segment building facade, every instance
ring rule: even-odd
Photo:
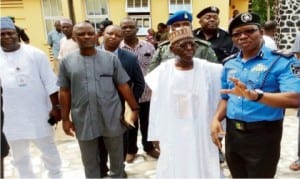
[[[142,36],[146,35],[148,28],[156,29],[157,24],[161,22],[166,22],[170,14],[182,9],[190,11],[194,16],[193,27],[197,28],[199,24],[196,18],[197,13],[202,9],[208,6],[217,6],[220,10],[220,27],[227,29],[229,19],[231,18],[233,9],[237,9],[241,12],[248,11],[248,0],[0,0],[0,8],[1,16],[14,16],[17,25],[25,29],[30,38],[31,43],[49,54],[49,48],[47,44],[47,33],[54,28],[54,21],[64,17],[71,18],[75,23],[80,21],[89,20],[96,23],[108,18],[114,22],[114,24],[119,24],[121,19],[128,16],[136,19],[139,26],[139,30],[138,35]]]

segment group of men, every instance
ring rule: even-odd
[[[158,159],[157,174],[158,178],[171,177],[221,178],[222,174],[219,164],[218,151],[221,147],[220,136],[225,134],[221,122],[226,118],[225,155],[232,177],[236,178],[249,177],[274,177],[280,154],[280,145],[285,107],[298,107],[300,103],[300,79],[299,75],[300,65],[292,54],[285,54],[271,50],[265,45],[259,16],[253,13],[241,13],[231,21],[228,32],[219,28],[219,9],[215,7],[207,7],[197,14],[201,27],[192,31],[192,14],[186,11],[178,11],[169,18],[166,24],[170,26],[169,40],[159,45],[156,51],[153,45],[137,37],[138,28],[136,22],[129,18],[121,19],[120,26],[110,25],[103,29],[103,43],[96,47],[98,37],[92,24],[84,21],[73,26],[71,20],[63,19],[57,24],[56,33],[50,33],[49,40],[54,56],[59,62],[58,78],[53,72],[45,54],[31,46],[19,43],[15,27],[10,18],[1,18],[1,48],[0,73],[3,89],[5,122],[4,128],[11,150],[15,165],[19,172],[21,178],[35,178],[29,155],[29,145],[32,141],[42,152],[42,158],[50,178],[62,178],[60,157],[53,139],[53,128],[48,122],[49,117],[56,122],[62,120],[63,129],[66,134],[72,136],[76,135],[80,149],[86,178],[119,177],[126,177],[124,161],[133,162],[137,152],[137,136],[139,123],[141,129],[143,149],[149,155]],[[59,52],[52,41],[62,38]],[[59,24],[65,36],[60,37]],[[130,110],[129,115],[125,117],[125,109]],[[110,168],[106,164],[109,156]]]

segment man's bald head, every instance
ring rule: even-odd
[[[120,32],[123,36],[123,33],[121,27],[117,25],[110,25],[106,27],[104,33],[107,32],[111,31],[115,31]]]
[[[75,24],[73,28],[73,33],[79,29],[85,27],[89,27],[93,29],[95,28],[89,23],[87,22],[81,22],[76,24]]]

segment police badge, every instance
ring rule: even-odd
[[[245,13],[241,15],[241,21],[245,23],[252,21],[252,15],[249,13]]]
[[[296,77],[300,77],[300,63],[296,62],[298,63],[295,63],[291,64],[291,68],[292,72]]]

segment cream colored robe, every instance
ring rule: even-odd
[[[207,61],[194,58],[194,67],[192,70],[184,71],[177,70],[175,67],[175,60],[170,60],[163,63],[157,68],[148,74],[145,79],[152,91],[150,111],[148,141],[160,141],[161,154],[158,160],[157,169],[157,178],[221,178],[221,173],[218,155],[218,149],[213,143],[210,136],[210,126],[212,118],[217,106],[220,96],[219,92],[220,88],[220,78],[222,69],[222,65],[207,62]]]

